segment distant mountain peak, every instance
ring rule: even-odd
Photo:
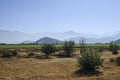
[[[44,37],[36,41],[37,44],[55,44],[63,42],[62,41],[49,37]]]

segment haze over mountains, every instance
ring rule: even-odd
[[[110,35],[106,34],[108,35],[98,35],[91,33],[78,33],[73,31],[59,32],[50,32],[40,33],[34,34],[17,31],[14,31],[0,30],[0,43],[21,43],[26,41],[26,43],[29,42],[33,42],[39,40],[41,38],[45,37],[49,37],[57,39],[62,41],[69,40],[67,41],[72,40],[73,40],[77,43],[79,43],[80,38],[83,37],[85,38],[86,43],[110,43],[108,42],[113,41],[119,39],[120,39],[120,32],[115,33]]]

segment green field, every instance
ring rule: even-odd
[[[32,44],[28,45],[22,44],[24,45],[16,44],[10,44],[6,45],[0,45],[0,49],[6,48],[7,49],[21,49],[21,48],[25,49],[30,48],[28,49],[33,48],[40,48],[42,46],[40,45],[39,45],[35,44],[37,45]],[[87,47],[108,47],[110,45],[108,44],[86,44]],[[57,47],[61,47],[63,45],[54,45]],[[77,44],[74,46],[79,47],[79,44]]]
[[[40,48],[42,46],[40,45],[0,45],[0,49],[6,48],[7,49],[15,49],[24,48],[22,49],[26,48],[24,49],[29,48]]]

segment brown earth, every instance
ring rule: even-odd
[[[110,63],[109,60],[109,59],[113,57],[114,58],[120,56],[120,54],[116,55],[112,55],[112,53],[107,51],[102,53],[102,57],[104,58],[104,63],[100,70],[103,73],[98,76],[92,75],[94,76],[82,76],[80,77],[75,74],[75,70],[76,72],[78,69],[77,65],[77,61],[76,58],[59,58],[45,59],[29,58],[18,58],[6,59],[0,58],[0,80],[120,80],[120,66],[118,66],[114,63]]]

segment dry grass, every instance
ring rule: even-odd
[[[77,69],[78,69],[77,64],[77,60],[74,58],[61,58],[45,59],[28,58],[18,58],[6,59],[0,58],[0,80],[120,80],[120,67],[115,65],[115,63],[111,63],[109,62],[109,58],[114,57],[120,56],[120,55],[112,55],[112,53],[110,52],[103,52],[103,58],[105,58],[104,65],[104,66],[100,68],[100,71],[104,72],[101,75],[97,76],[91,76],[89,77],[85,76],[79,77],[74,74]]]

